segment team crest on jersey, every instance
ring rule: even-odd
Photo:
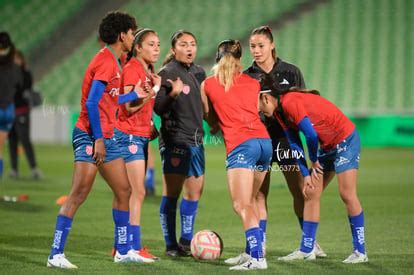
[[[119,95],[119,88],[113,88],[109,91],[109,96],[110,94],[113,98],[114,97]]]
[[[138,146],[136,144],[132,144],[128,146],[129,152],[133,154],[136,154],[138,150]]]
[[[177,167],[180,165],[181,159],[179,158],[171,158],[171,162],[172,166]]]
[[[183,88],[182,92],[187,95],[188,94],[189,94],[191,89],[189,85],[184,85]]]
[[[86,154],[90,156],[91,154],[92,156],[93,151],[93,147],[91,145],[87,145],[85,149]]]

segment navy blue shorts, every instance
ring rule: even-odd
[[[74,158],[75,162],[80,161],[92,163],[97,162],[93,158],[93,148],[94,142],[90,135],[76,127],[74,127],[72,141],[74,152]],[[108,162],[122,157],[122,155],[115,138],[105,138],[104,142],[106,153],[104,162]]]
[[[180,174],[188,176],[193,176],[198,177],[203,175],[205,171],[205,164],[204,149],[203,145],[197,146],[173,145],[175,146],[161,146],[160,151],[164,174]]]
[[[245,168],[253,170],[262,171],[268,170],[271,163],[272,155],[272,144],[270,139],[262,138],[253,138],[246,141],[239,145],[230,152],[227,157],[226,164],[227,169],[241,168]]]
[[[352,169],[359,169],[360,151],[360,140],[359,135],[356,128],[353,133],[344,140],[341,143],[337,144],[336,148],[329,151],[325,151],[320,149],[318,153],[318,159],[321,165],[325,171],[335,171],[336,173],[340,173]]]
[[[15,109],[14,104],[10,104],[5,108],[0,108],[0,131],[2,131],[9,132],[11,129],[12,128],[15,116]]]
[[[148,160],[148,147],[149,139],[142,137],[124,133],[116,128],[115,131],[115,138],[121,151],[123,159],[126,163],[137,160]]]

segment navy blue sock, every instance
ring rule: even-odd
[[[262,232],[262,245],[263,251],[265,254],[266,238],[266,234],[267,220],[260,220],[259,222],[259,226]]]
[[[2,178],[4,168],[3,159],[0,159],[0,178]]]
[[[140,226],[138,225],[130,225],[130,237],[131,245],[132,249],[136,250],[140,250],[142,248],[141,245],[141,233]]]
[[[194,224],[198,206],[198,201],[193,201],[187,200],[183,198],[180,205],[181,227],[181,238],[186,240],[191,241],[193,236]]]
[[[177,202],[178,198],[175,198],[163,196],[160,207],[160,221],[163,233],[167,248],[172,247],[177,248],[176,231],[176,218]]]
[[[113,218],[115,225],[115,247],[118,252],[122,255],[126,255],[130,248],[128,240],[129,236],[128,232],[129,222],[129,211],[124,211],[116,209],[111,210],[113,214]]]
[[[365,232],[364,223],[364,215],[363,210],[359,215],[355,216],[349,216],[349,221],[351,228],[353,243],[353,249],[358,251],[361,253],[365,254],[365,237],[364,230]]]
[[[154,169],[152,168],[148,168],[147,171],[145,181],[145,187],[148,188],[153,189],[154,187]]]
[[[304,221],[303,220],[302,240],[301,239],[300,251],[304,252],[305,253],[309,253],[313,250],[316,237],[316,233],[318,225],[318,222]]]
[[[300,224],[301,230],[303,230],[303,217],[297,217]]]
[[[250,251],[250,256],[255,259],[259,260],[263,259],[263,252],[261,243],[262,241],[262,232],[260,228],[258,227],[248,229],[245,233],[246,239],[248,243]]]
[[[266,233],[267,221],[268,220],[260,220],[259,223],[259,227],[262,229],[263,233]]]
[[[54,233],[54,237],[52,247],[50,254],[51,259],[54,255],[59,254],[64,252],[65,243],[71,228],[72,223],[72,219],[68,217],[62,215],[58,215],[57,217],[56,226]]]

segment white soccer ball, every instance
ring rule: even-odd
[[[194,258],[200,260],[218,260],[223,250],[223,244],[222,240],[219,235],[215,232],[210,230],[203,230],[196,233],[193,237],[191,243],[191,252]]]

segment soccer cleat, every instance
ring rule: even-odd
[[[144,262],[142,258],[133,250],[129,250],[127,254],[123,255],[116,251],[114,258],[114,262],[117,263],[121,263],[140,262]]]
[[[314,252],[316,257],[323,258],[327,257],[327,254],[325,253],[317,242],[315,242],[314,245],[314,250],[313,250]]]
[[[304,253],[298,249],[288,255],[283,257],[279,257],[278,260],[281,261],[287,261],[302,260],[309,261],[317,259],[314,251],[312,251],[309,253]]]
[[[152,263],[158,260],[159,260],[159,258],[151,254],[147,248],[143,248],[134,252],[141,258],[144,263]]]
[[[13,179],[17,179],[19,178],[19,174],[16,170],[12,169],[9,171],[9,177]]]
[[[242,264],[233,266],[234,267],[230,267],[229,270],[241,270],[239,271],[247,270],[266,269],[268,268],[266,259],[259,260],[252,258],[249,259],[249,260]]]
[[[63,252],[62,254],[56,254],[51,258],[49,257],[47,261],[47,267],[59,268],[66,269],[74,269],[78,268],[78,267],[67,260]]]
[[[180,238],[180,240],[178,244],[178,249],[184,257],[185,256],[192,256],[191,251],[191,240],[187,240]]]
[[[244,263],[250,260],[251,259],[250,255],[244,252],[238,255],[238,256],[226,259],[224,262],[229,265],[239,265]]]
[[[43,174],[42,173],[38,168],[34,168],[33,170],[32,168],[31,174],[33,179],[35,180],[39,180],[43,178]]]
[[[360,253],[359,251],[355,250],[353,253],[344,260],[342,261],[343,263],[352,264],[368,262],[368,258],[367,254]]]

